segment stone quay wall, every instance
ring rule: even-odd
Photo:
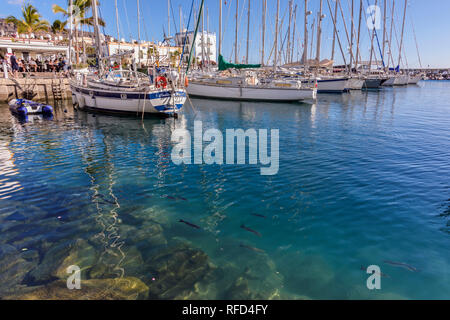
[[[10,79],[0,78],[0,102],[7,102],[12,99],[17,98],[22,98],[23,90],[33,90],[36,95],[32,100],[43,102],[52,101],[54,97],[52,87],[55,85],[60,84],[62,99],[69,99],[71,96],[68,77],[60,79],[56,78],[20,78]]]

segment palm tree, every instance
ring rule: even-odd
[[[29,42],[31,42],[31,34],[40,31],[48,31],[49,27],[49,23],[45,20],[41,20],[41,16],[38,12],[36,8],[32,5],[28,3],[28,4],[22,6],[22,20],[12,16],[7,17],[6,22],[9,23],[13,23],[17,28],[18,33],[27,34],[29,35]]]
[[[59,20],[55,20],[52,25],[51,28],[53,34],[57,35],[65,32],[65,28],[67,24],[67,21],[63,22]]]
[[[79,8],[79,12],[76,12],[76,10],[72,9],[72,12],[69,11],[70,1],[68,0],[68,4],[67,9],[65,9],[58,5],[54,4],[52,8],[53,13],[61,13],[66,17],[70,18],[70,16],[78,15],[75,21],[75,29],[76,55],[76,59],[77,65],[79,62],[78,37],[78,27],[80,26],[82,27],[87,25],[92,26],[94,25],[94,21],[93,17],[86,18],[86,14],[88,10],[92,7],[92,0],[73,0],[73,8]],[[100,18],[98,22],[100,26],[105,26],[105,22]],[[83,48],[84,46],[84,37],[83,39]]]

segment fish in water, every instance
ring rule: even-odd
[[[176,198],[172,196],[166,196],[166,198],[172,200],[176,200]]]
[[[259,237],[262,237],[262,235],[258,232],[242,224],[241,227],[243,229],[252,233],[253,233]]]
[[[258,217],[266,219],[266,216],[259,214],[252,213],[251,215],[257,217]]]
[[[379,274],[381,277],[387,278],[390,278],[390,276],[381,272]],[[361,270],[363,271],[367,271],[367,267],[361,266]],[[377,274],[379,273],[375,273]]]
[[[259,253],[265,253],[265,251],[261,249],[253,247],[248,245],[242,244],[240,244],[240,247],[245,248],[252,251]]]
[[[183,197],[177,197],[178,201],[179,200],[187,201],[187,199]]]
[[[397,267],[405,268],[406,269],[412,272],[418,272],[418,269],[414,267],[404,263],[398,262],[388,261],[384,261],[384,263]]]
[[[183,223],[193,228],[197,229],[201,229],[200,227],[194,224],[181,219],[180,218],[179,222]]]

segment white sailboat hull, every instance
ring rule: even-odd
[[[350,78],[348,81],[348,89],[351,90],[360,90],[362,89],[365,82],[365,80],[357,78]]]
[[[71,84],[73,102],[78,104],[81,109],[93,110],[116,113],[135,113],[164,114],[169,114],[176,113],[183,105],[186,99],[186,90],[178,89],[173,96],[171,90],[160,90],[149,93],[147,92],[123,92],[90,88]]]
[[[312,89],[282,88],[284,87],[277,88],[258,86],[243,86],[221,85],[191,81],[187,89],[188,95],[195,96],[216,99],[236,100],[257,101],[300,101],[308,99],[316,99],[316,90]]]
[[[394,82],[394,86],[400,86],[407,85],[409,81],[409,76],[407,75],[402,75],[397,77],[396,77]]]
[[[396,78],[397,77],[390,77],[389,79],[382,84],[382,86],[393,86],[395,82]]]
[[[345,91],[349,87],[348,84],[348,80],[347,78],[343,78],[341,79],[323,79],[317,80],[318,84],[318,93],[341,93]]]
[[[417,76],[410,76],[409,79],[408,84],[418,84],[422,79],[423,78],[419,75]]]

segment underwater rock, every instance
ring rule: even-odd
[[[251,291],[249,287],[248,280],[243,277],[238,277],[234,282],[226,291],[223,297],[227,300],[253,300],[257,298],[255,294]]]
[[[95,261],[94,254],[95,256],[95,250],[85,240],[79,239],[75,241],[68,241],[59,243],[48,250],[39,264],[29,275],[30,276],[29,281],[35,284],[41,284],[57,278],[67,278],[66,268],[71,265],[78,265],[83,270],[89,269]],[[86,273],[82,271],[82,277]]]
[[[81,290],[68,290],[66,281],[60,280],[51,283],[45,286],[36,287],[33,291],[23,294],[6,296],[5,299],[18,300],[127,300],[146,299],[148,296],[148,287],[139,279],[131,277],[111,279],[99,279],[81,280]]]
[[[153,279],[150,284],[149,297],[153,299],[180,299],[188,295],[190,291],[195,290],[194,285],[202,280],[210,274],[215,267],[209,262],[209,258],[203,251],[183,245],[169,248],[146,261],[149,276]]]
[[[82,239],[77,239],[74,244],[70,247],[67,255],[56,270],[55,276],[61,279],[65,279],[70,275],[66,272],[68,267],[74,265],[80,267],[81,275],[82,279],[86,279],[85,275],[94,264],[96,260],[96,251],[87,241]]]
[[[10,293],[15,292],[20,288],[22,283],[28,272],[29,272],[35,267],[34,263],[26,260],[18,250],[10,245],[0,245],[0,298]]]
[[[147,259],[161,249],[165,249],[167,245],[167,240],[164,235],[162,226],[154,222],[148,222],[137,227],[128,225],[120,225],[120,233],[124,242],[128,245],[134,246],[138,248],[145,259]]]
[[[144,272],[144,261],[139,251],[134,247],[127,248],[120,248],[123,255],[119,257],[112,255],[104,255],[100,257],[96,264],[92,268],[89,273],[90,277],[93,278],[103,279],[112,278],[119,276],[131,276],[140,278],[140,277]]]
[[[166,226],[170,225],[171,218],[173,214],[163,207],[154,206],[145,209],[141,211],[133,213],[133,214],[137,218],[141,218],[147,221],[149,221],[157,223],[161,225]]]
[[[234,239],[227,238],[226,241],[221,242],[218,251],[213,255],[218,257],[218,261],[214,262],[218,264],[223,275],[219,281],[221,282],[220,286],[226,289],[223,297],[218,297],[218,299],[240,299],[239,296],[246,296],[250,299],[279,299],[284,298],[282,292],[284,292],[284,277],[271,257],[265,253],[257,252],[241,247],[241,242]]]

